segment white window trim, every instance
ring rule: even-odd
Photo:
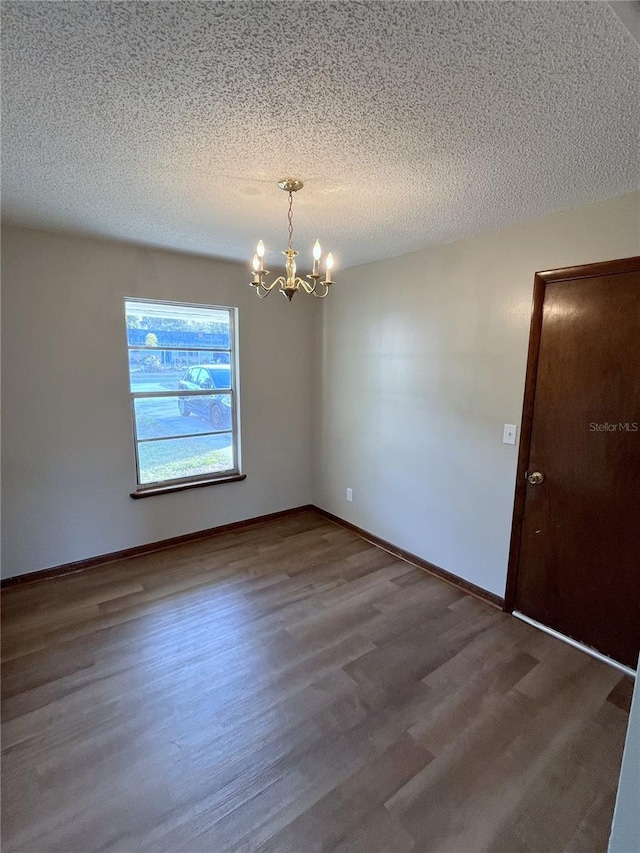
[[[125,301],[125,342],[127,349],[127,379],[129,387],[136,475],[136,490],[129,496],[136,498],[205,486],[237,481],[245,479],[241,466],[239,370],[237,308],[233,307],[126,296]],[[229,332],[230,348],[218,347],[201,348],[184,346],[165,346],[129,345],[126,311],[128,302],[224,311],[229,313]],[[231,370],[231,389],[209,389],[198,391],[171,390],[153,391],[131,391],[129,355],[130,351],[176,351],[188,353],[215,352],[229,353]],[[169,440],[200,436],[212,434],[231,434],[234,464],[232,468],[222,471],[146,483],[140,483],[139,444],[162,440]],[[135,401],[139,399],[196,396],[213,396],[217,395],[231,396],[231,427],[226,429],[165,437],[138,439],[135,409]]]

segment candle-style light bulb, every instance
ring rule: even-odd
[[[256,249],[256,253],[259,259],[259,272],[263,272],[264,270],[263,260],[265,252],[265,246],[262,240],[260,239],[257,245]]]
[[[321,254],[321,248],[318,240],[317,239],[313,247],[313,261],[312,276],[318,276],[319,261]]]
[[[334,261],[332,253],[329,253],[326,258],[326,275],[325,282],[331,284],[331,271],[334,265]]]

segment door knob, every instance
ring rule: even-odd
[[[527,479],[530,484],[535,485],[542,483],[544,479],[544,475],[540,472],[535,471],[529,475]]]

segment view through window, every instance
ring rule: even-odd
[[[238,473],[237,412],[237,384],[235,347],[236,311],[232,308],[126,299],[125,306],[128,345],[130,385],[134,424],[138,483],[141,488],[195,480],[207,480]]]

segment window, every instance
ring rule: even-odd
[[[186,487],[190,485],[223,480],[239,474],[236,332],[236,309],[126,298],[125,302],[131,399],[134,429],[138,491],[133,497],[173,486]]]

